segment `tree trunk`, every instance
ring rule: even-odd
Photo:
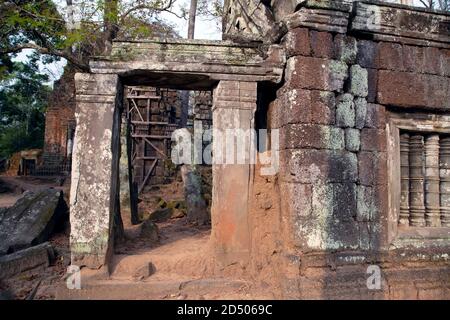
[[[118,26],[117,24],[118,20],[118,0],[105,0],[104,15],[104,43],[103,54],[106,55],[110,53],[112,46],[112,40],[117,36]]]
[[[189,14],[188,36],[188,39],[194,39],[195,27],[195,23],[197,10],[197,6],[198,0],[191,0],[191,2]]]

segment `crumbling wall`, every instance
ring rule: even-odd
[[[47,172],[56,172],[61,170],[61,166],[64,165],[67,158],[67,152],[70,129],[75,129],[75,93],[74,70],[66,69],[61,79],[55,82],[54,87],[46,114],[45,127],[44,146],[43,163],[40,170]]]
[[[263,220],[268,213],[273,216],[263,232],[253,228],[257,241],[272,234],[274,255],[279,257],[278,263],[284,268],[278,280],[284,297],[297,298],[441,298],[450,297],[449,238],[434,242],[425,236],[398,242],[393,231],[392,208],[390,200],[393,195],[388,174],[388,125],[390,112],[422,112],[432,118],[435,113],[447,113],[450,106],[450,51],[446,33],[434,38],[436,42],[385,36],[381,26],[372,41],[363,33],[351,29],[350,15],[342,9],[321,7],[322,15],[328,15],[328,24],[316,20],[314,5],[307,5],[288,21],[289,30],[282,41],[288,55],[284,84],[277,92],[277,98],[269,107],[268,116],[269,128],[280,130],[280,170],[275,188],[262,194],[256,190],[254,196],[262,202],[256,209]],[[434,18],[448,21],[449,17],[431,17],[432,13],[407,10],[397,6],[385,7],[374,5],[370,10],[376,10],[382,19],[387,19],[420,39],[420,32],[429,32]],[[367,285],[367,268],[371,265],[381,268],[381,289],[371,291]],[[279,196],[280,214],[267,203],[277,192]],[[353,21],[354,29],[365,20],[357,14]],[[276,222],[279,238],[274,238],[272,228]]]

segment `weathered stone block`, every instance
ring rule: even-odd
[[[297,89],[292,89],[282,93],[269,108],[270,116],[272,124],[272,128],[279,128],[287,124],[292,124],[299,123],[308,124],[312,123],[319,124],[335,124],[335,97],[333,92],[313,90]]]
[[[294,221],[302,217],[310,217],[312,210],[312,184],[287,183],[280,183],[280,190],[283,195],[285,195],[286,199],[291,199],[288,201],[283,201],[282,206],[283,214],[287,214],[287,216],[294,220]]]
[[[357,158],[355,154],[347,151],[329,150],[286,150],[280,152],[281,177],[282,181],[302,183],[315,183],[319,181],[326,182],[355,182],[358,178]]]
[[[285,89],[295,88],[312,89],[327,91],[336,91],[340,92],[343,90],[344,82],[348,77],[348,69],[346,64],[340,61],[317,58],[297,56],[289,59],[286,68],[286,82]]]
[[[386,134],[385,130],[379,129],[364,128],[361,132],[361,149],[364,151],[382,151],[382,152],[386,151],[387,141]]]
[[[345,143],[347,151],[356,152],[360,150],[360,132],[358,129],[348,128],[345,131]]]
[[[367,117],[365,123],[365,127],[370,128],[374,128],[383,129],[385,128],[387,123],[386,112],[385,107],[381,105],[375,104],[368,104],[367,107]]]
[[[336,112],[336,124],[341,127],[355,127],[355,106],[353,100],[353,96],[350,94],[344,94],[337,97]]]
[[[353,222],[356,216],[357,212],[357,199],[356,184],[352,183],[345,183],[343,184],[333,184],[333,200],[334,204],[333,211],[333,217],[343,222]]]
[[[68,220],[68,209],[63,197],[63,191],[51,188],[33,192],[29,191],[25,192],[13,206],[5,210],[1,217],[0,224],[0,256],[9,253],[24,249],[48,240],[52,233],[57,228],[61,228]]]
[[[280,145],[281,149],[298,149],[303,148],[326,149],[334,149],[339,150],[344,149],[345,145],[344,138],[344,132],[342,129],[323,125],[289,124],[280,129]]]
[[[405,71],[412,72],[420,73],[423,71],[424,59],[424,51],[422,47],[405,45],[403,47],[403,63]]]
[[[441,60],[441,75],[449,77],[450,75],[450,50],[442,49],[440,58]]]
[[[289,31],[283,39],[282,43],[286,49],[286,52],[289,57],[298,55],[309,56],[311,55],[311,50],[309,33],[309,29],[305,28],[296,28]]]
[[[368,224],[364,222],[362,223],[358,223],[359,229],[359,249],[362,250],[370,250],[371,246],[371,237],[369,229],[370,228],[366,225]]]
[[[381,69],[393,70],[402,71],[404,70],[403,61],[403,54],[402,45],[397,43],[385,42],[381,42],[379,45],[379,61],[378,68]]]
[[[377,97],[378,83],[378,71],[375,69],[367,69],[368,73],[368,90],[367,101],[373,103],[375,102]]]
[[[343,222],[332,218],[322,221],[318,219],[303,219],[297,222],[294,231],[296,245],[304,250],[356,250],[359,246],[359,234],[358,225],[353,222]],[[323,212],[327,212],[325,208]]]
[[[346,36],[341,34],[337,34],[334,39],[335,53],[335,58],[344,62],[348,64],[355,64],[357,59],[358,47],[356,39],[352,37]]]
[[[359,129],[363,128],[365,124],[367,115],[367,103],[366,99],[362,98],[357,98],[354,100],[355,108],[355,127]]]
[[[367,222],[373,220],[374,213],[378,209],[375,207],[374,194],[373,187],[369,187],[361,185],[358,185],[357,190],[357,213],[356,217],[357,221],[362,222]]]
[[[366,69],[362,68],[358,65],[353,65],[350,69],[350,85],[349,92],[356,96],[363,97],[367,97],[368,93],[368,72]]]
[[[380,70],[378,73],[379,77],[378,82],[378,103],[385,105],[392,105],[402,107],[444,108],[450,108],[450,78],[433,75]]]
[[[331,124],[329,125],[335,124],[336,113],[336,109],[335,105],[336,101],[335,96],[333,92],[321,91],[311,91],[311,119],[312,123],[321,124]]]
[[[387,154],[384,152],[369,152],[363,151],[358,154],[358,161],[359,181],[362,185],[369,186],[381,184],[387,184]]]
[[[72,176],[70,201],[71,241],[72,263],[76,265],[84,265],[91,268],[98,268],[107,263],[108,257],[111,252],[111,238],[115,232],[111,228],[115,216],[118,212],[117,204],[120,203],[118,182],[120,146],[120,112],[116,104],[122,103],[122,97],[119,82],[118,75],[76,74],[77,102],[76,114],[77,124],[73,155]],[[95,86],[88,91],[88,96],[80,94],[85,86]]]
[[[438,48],[434,47],[426,47],[423,49],[424,55],[423,72],[426,73],[438,75],[441,74],[440,50]]]
[[[379,54],[379,50],[378,43],[368,40],[358,40],[358,48],[357,63],[364,68],[378,68]]]
[[[279,126],[283,126],[287,124],[302,123],[311,123],[311,91],[307,90],[297,89],[293,89],[283,93],[276,99],[274,109],[275,107],[276,112],[275,116],[280,119]]]
[[[321,32],[312,30],[310,33],[310,39],[311,43],[312,53],[314,57],[332,59],[334,55],[333,37],[331,33],[327,32]]]
[[[32,269],[40,267],[48,267],[54,258],[54,252],[52,247],[50,243],[46,242],[41,244],[22,250],[0,257],[0,279],[7,279],[13,276]]]
[[[359,244],[359,234],[358,225],[354,222],[352,217],[356,212],[356,196],[353,184],[326,184],[318,183],[313,185],[312,204],[312,216],[300,218],[295,221],[294,230],[296,245],[304,249],[321,250],[356,249]]]

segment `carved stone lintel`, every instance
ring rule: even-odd
[[[450,23],[450,15],[445,13],[417,8],[408,7],[385,2],[380,2],[372,3],[368,1],[358,1],[355,6],[353,20],[351,24],[351,31],[370,34],[374,40],[393,42],[424,46],[432,46],[446,48],[450,48],[450,33],[448,32]]]
[[[410,141],[410,151],[409,155],[410,167],[410,226],[419,227],[425,226],[425,217],[424,194],[424,137],[421,135],[412,135]]]
[[[237,41],[255,41],[267,43],[275,43],[282,35],[283,24],[276,22],[270,7],[265,5],[261,0],[227,0],[224,5],[223,30],[223,39]]]
[[[440,189],[441,221],[441,225],[444,227],[450,227],[450,137],[442,137],[440,145]]]
[[[329,10],[309,8],[302,8],[302,9],[287,17],[286,22],[288,29],[293,29],[299,27],[304,27],[322,31],[342,33],[346,33],[348,25],[349,13],[347,12]]]
[[[426,178],[425,183],[425,201],[426,211],[425,216],[426,222],[426,226],[433,227],[438,227],[441,225],[440,220],[440,194],[439,161],[439,135],[437,134],[426,136],[425,141],[425,174]]]
[[[409,224],[409,171],[409,144],[410,136],[408,133],[400,134],[400,150],[401,172],[401,198],[400,207],[399,224],[408,226]]]

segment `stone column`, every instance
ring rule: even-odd
[[[122,90],[117,75],[83,74],[77,73],[75,77],[77,102],[75,116],[77,124],[74,143],[70,203],[70,215],[71,227],[70,244],[72,264],[79,266],[86,266],[92,268],[99,268],[107,263],[112,250],[115,220],[117,219],[121,223],[119,211],[120,204],[119,197],[119,168],[120,146],[120,107],[122,100]]]
[[[450,227],[450,137],[442,137],[440,144],[440,190],[441,222],[442,227]]]
[[[413,135],[410,139],[410,188],[410,225],[415,227],[420,226],[425,226],[425,217],[424,194],[424,139],[422,135]]]
[[[409,214],[410,216],[409,207],[409,190],[410,186],[409,175],[409,141],[410,137],[408,133],[400,134],[400,151],[401,173],[401,196],[400,209],[399,224],[409,226]]]
[[[439,135],[434,134],[426,137],[425,142],[425,200],[426,212],[425,214],[426,226],[431,227],[440,227],[440,200],[439,155]]]
[[[214,153],[213,174],[212,225],[212,233],[211,237],[218,261],[223,264],[240,263],[247,263],[250,247],[250,238],[248,220],[248,201],[252,170],[253,166],[246,160],[245,164],[234,162],[236,164],[224,164],[226,159],[225,152],[231,150],[228,148],[242,147],[243,141],[235,141],[231,143],[225,143],[225,134],[227,129],[240,129],[241,134],[254,128],[254,114],[256,110],[257,88],[257,83],[249,82],[221,81],[213,92],[213,147]],[[245,142],[250,143],[250,136]]]

